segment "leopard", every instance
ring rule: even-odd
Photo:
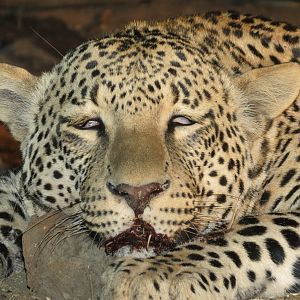
[[[70,216],[74,215],[88,231],[90,236],[109,251],[119,253],[100,278],[104,283],[100,299],[191,299],[229,299],[274,298],[300,292],[300,69],[300,30],[295,26],[261,17],[230,11],[174,18],[163,21],[135,21],[118,31],[86,42],[66,54],[52,70],[38,77],[21,68],[3,63],[0,67],[0,119],[21,144],[22,164],[18,169],[9,171],[0,177],[0,255],[5,275],[23,269],[21,237],[32,215],[41,216],[48,212],[68,209]],[[142,251],[147,253],[143,256],[137,256]]]

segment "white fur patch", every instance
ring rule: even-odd
[[[114,254],[115,257],[121,257],[128,256],[136,258],[145,258],[153,256],[155,256],[154,248],[153,247],[149,247],[147,251],[147,249],[134,250],[129,246],[124,246],[116,251]]]

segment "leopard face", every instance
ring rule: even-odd
[[[236,200],[243,196],[249,187],[244,179],[250,148],[246,132],[239,121],[237,91],[231,85],[230,78],[203,56],[185,39],[141,32],[138,38],[130,37],[109,38],[84,44],[66,56],[60,65],[55,68],[36,117],[36,127],[33,131],[25,151],[25,174],[26,189],[35,200],[42,196],[41,206],[60,208],[73,203],[81,211],[82,217],[91,229],[108,237],[114,236],[131,227],[135,219],[139,218],[153,226],[156,232],[174,238],[185,232],[210,230],[231,219]]]

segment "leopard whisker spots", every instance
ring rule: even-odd
[[[200,200],[195,200],[195,208],[202,210],[206,208],[209,215],[215,214],[219,214],[221,210],[225,210],[221,218],[228,220],[228,216],[230,218],[228,222],[229,222],[229,228],[233,225],[237,218],[243,215],[248,208],[242,205],[242,195],[238,196],[227,194],[222,194],[212,193],[208,196],[202,196]],[[227,198],[234,199],[230,204]],[[216,197],[216,199],[213,198]]]
[[[213,210],[223,210],[229,208],[227,207],[232,207],[232,205],[228,206],[224,207],[226,206],[216,205],[215,205],[216,204],[212,202],[211,204],[207,204],[195,205],[195,209],[210,208],[211,208],[211,205],[214,205],[213,208]]]
[[[202,219],[194,219],[192,223],[198,231],[203,232],[204,229],[205,231],[207,227],[218,228],[218,227],[222,227],[226,224],[228,223],[228,222],[220,220],[221,219],[212,219],[203,221]]]
[[[239,196],[230,194],[222,193],[217,193],[209,192],[208,194],[204,195],[197,194],[193,195],[195,199],[196,202],[198,199],[202,199],[206,201],[206,202],[210,200],[215,202],[215,199],[212,197],[216,197],[218,200],[219,198],[220,203],[225,203],[227,198],[236,199],[234,200],[239,201],[243,198],[242,197],[240,194]]]
[[[228,221],[222,220],[217,216],[216,217],[208,216],[210,217],[206,216],[197,215],[194,219],[192,219],[188,225],[193,227],[199,235],[200,237],[204,235],[205,234],[214,232],[220,230],[218,229],[224,230]]]
[[[219,219],[217,215],[214,216],[213,214],[209,215],[204,213],[198,212],[197,211],[194,215],[194,219],[193,217],[192,222],[196,222],[199,221],[200,223],[207,222],[211,222],[215,221]]]
[[[231,194],[224,193],[220,193],[210,192],[208,196],[206,195],[202,195],[198,193],[199,194],[194,194],[192,195],[196,198],[199,197],[207,197],[209,198],[211,196],[219,196],[223,195],[234,198],[238,198],[236,199],[240,198],[240,196]]]

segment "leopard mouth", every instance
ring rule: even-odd
[[[152,249],[157,254],[171,249],[175,246],[175,242],[166,235],[156,233],[153,227],[148,223],[142,220],[137,218],[131,227],[118,235],[105,241],[103,245],[105,249],[106,254],[112,255],[120,249],[127,246],[133,251],[138,251]]]

